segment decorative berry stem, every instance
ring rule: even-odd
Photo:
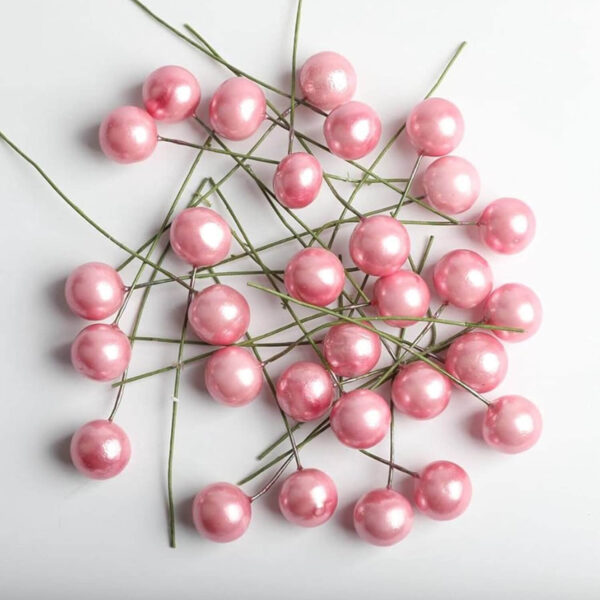
[[[296,79],[296,65],[297,49],[299,29],[301,17],[302,0],[298,0],[294,32],[292,58],[291,78],[290,119],[290,124],[288,146],[288,154],[291,154],[293,149],[295,111]]]

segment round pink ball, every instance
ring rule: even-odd
[[[415,481],[415,504],[420,511],[429,517],[436,520],[448,520],[453,519],[461,515],[469,505],[472,494],[472,488],[469,476],[459,465],[448,461],[437,461],[428,465]]]
[[[442,156],[450,153],[456,148],[462,139],[464,131],[464,124],[462,116],[458,108],[450,101],[440,98],[428,98],[415,106],[409,114],[406,124],[406,129],[409,140],[419,154],[427,156]]]
[[[204,374],[205,385],[212,398],[223,404],[234,407],[243,406],[249,403],[257,397],[261,390],[263,382],[263,376],[261,366],[251,352],[237,346],[232,346],[216,351],[206,362]]]
[[[494,336],[481,332],[470,332],[460,337],[452,343],[448,351],[445,362],[445,368],[452,375],[478,392],[483,393],[491,391],[499,385],[505,377],[508,367],[508,357],[502,344]]]
[[[493,283],[493,277],[491,269],[487,261],[477,253],[469,250],[461,249],[449,252],[440,259],[435,266],[433,273],[433,282],[437,293],[443,301],[459,308],[470,309],[480,304],[491,294]]]
[[[391,398],[396,408],[409,416],[419,419],[430,419],[440,414],[447,407],[451,393],[451,384],[449,379],[444,375],[425,363],[421,362],[414,362],[403,368],[393,380],[391,391]]]
[[[109,381],[120,377],[128,367],[131,356],[131,345],[128,337],[115,325],[103,324],[94,324],[86,327],[77,335],[71,346],[71,361],[76,370],[87,377],[99,381]]]
[[[299,74],[299,84],[305,98],[313,105],[323,110],[328,111],[352,99],[357,85],[357,79],[355,71],[350,62],[340,54],[329,51],[324,51],[311,56],[303,65]]]
[[[471,208],[479,196],[480,190],[480,180],[478,172],[470,162],[458,156],[444,156],[431,163],[424,172],[422,183],[428,202],[435,208],[447,214],[459,214]]]
[[[523,396],[515,395],[507,395],[499,398],[488,407],[483,424],[483,437],[487,444],[496,449],[506,453],[518,453],[529,449],[538,441],[542,430],[542,418],[537,406]]]
[[[332,371],[337,375],[344,377],[356,377],[367,373],[373,369],[379,360],[381,353],[381,341],[377,334],[353,323],[344,323],[329,328],[323,342],[324,355]]]
[[[376,215],[362,219],[354,229],[351,236],[349,244],[350,253],[353,261],[357,267],[367,274],[380,277],[393,274],[400,269],[407,259],[410,252],[410,239],[405,227],[396,219],[390,216],[382,215]]]
[[[529,245],[535,235],[536,223],[534,214],[530,207],[521,200],[514,198],[500,198],[490,203],[485,209],[481,215],[478,222],[481,238],[485,245],[494,251],[505,254],[512,254],[520,252]]]
[[[155,122],[147,112],[135,106],[123,106],[114,110],[102,121],[99,131],[99,140],[101,148],[106,156],[117,162],[126,164],[144,160],[152,154],[158,142],[158,135]]]
[[[112,315],[119,309],[123,302],[125,291],[125,286],[119,274],[113,267],[101,262],[90,262],[78,266],[68,277],[65,287],[65,295],[67,303],[71,311],[84,319],[93,320],[102,320]]]
[[[186,68],[171,65],[161,67],[152,72],[144,82],[142,90],[143,101],[147,112],[156,120],[168,122],[174,122],[181,121],[193,115],[200,101],[201,95],[200,87],[195,77]]]
[[[372,303],[379,316],[425,317],[430,303],[430,293],[426,283],[417,273],[401,270],[391,275],[378,279],[374,286]],[[417,322],[409,319],[391,320],[384,321],[390,326],[402,328],[412,326]]]
[[[338,257],[330,251],[320,248],[305,248],[297,253],[286,266],[284,277],[284,282],[289,295],[299,300],[319,306],[326,306],[336,300],[342,292],[345,281],[344,269]]]
[[[347,160],[354,160],[364,157],[372,151],[379,141],[381,134],[381,122],[376,112],[369,106],[361,102],[351,101],[339,106],[332,111],[325,120],[323,130],[327,145],[333,154]]]
[[[230,345],[239,340],[247,331],[250,321],[250,308],[244,297],[234,289],[226,285],[220,284],[214,284],[197,293],[190,304],[188,312],[189,323],[196,335],[202,340],[213,345]]]
[[[543,311],[539,298],[530,288],[522,284],[510,283],[501,286],[493,291],[486,301],[484,308],[484,320],[492,325],[524,329],[523,333],[498,330],[494,330],[494,334],[500,339],[511,342],[523,341],[536,333],[541,325]]]
[[[225,81],[217,88],[210,102],[209,111],[210,124],[217,134],[229,140],[244,140],[254,134],[266,117],[266,102],[264,94],[260,87],[254,82],[242,77],[233,77]]]
[[[304,422],[316,419],[324,415],[329,409],[333,401],[334,395],[333,383],[329,374],[322,366],[312,362],[297,362],[288,367],[278,379],[276,388],[277,400],[283,411],[297,421]]]
[[[275,195],[280,203],[290,209],[302,208],[312,203],[318,195],[322,182],[322,169],[318,160],[310,154],[302,152],[288,154],[278,165],[273,180],[273,187]]]
[[[70,447],[71,460],[78,471],[87,477],[99,480],[109,479],[119,474],[127,465],[131,456],[131,446],[127,434],[116,424],[107,420],[95,420],[85,424],[76,431],[71,440]]]
[[[198,532],[214,542],[224,543],[236,540],[244,534],[250,524],[251,516],[251,505],[250,498],[237,486],[224,482],[210,484],[196,495],[193,502],[192,515],[194,524]]]
[[[230,228],[223,218],[213,210],[205,207],[192,207],[184,210],[173,220],[170,230],[170,242],[174,252],[183,260],[196,267],[212,266],[223,260],[228,254],[230,250],[232,237]]]
[[[338,502],[337,490],[334,482],[326,473],[314,468],[297,470],[284,481],[279,494],[279,507],[284,517],[291,523],[305,527],[316,527],[328,521],[336,510]]]
[[[364,449],[372,447],[381,441],[387,434],[391,419],[391,413],[388,403],[379,395],[372,391],[365,389],[357,389],[342,395],[331,411],[330,419],[331,429],[339,440],[344,444],[353,448]]]
[[[354,507],[353,516],[354,527],[361,538],[371,544],[378,546],[389,546],[397,543],[406,537],[411,532],[413,521],[413,510],[408,500],[401,494],[391,489],[385,488],[380,488],[368,492],[359,499]]]

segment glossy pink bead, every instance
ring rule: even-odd
[[[289,294],[296,299],[319,306],[326,306],[336,300],[343,290],[345,279],[344,269],[338,257],[330,251],[320,248],[306,248],[297,253],[286,266],[284,277],[285,286]]]
[[[430,292],[425,282],[418,274],[405,270],[401,270],[391,275],[378,279],[374,286],[372,302],[379,316],[425,317],[430,303]],[[404,328],[412,325],[417,322],[409,319],[391,320],[384,321],[390,326]]]
[[[353,261],[357,267],[367,274],[380,277],[392,274],[399,270],[405,262],[410,252],[410,239],[405,227],[396,219],[390,216],[376,215],[361,220],[352,233],[349,244],[350,253]]]
[[[369,106],[361,102],[351,101],[339,106],[332,111],[325,120],[323,130],[327,145],[333,154],[344,159],[358,159],[364,157],[373,150],[379,141],[381,134],[381,122],[376,112]]]
[[[378,546],[389,546],[397,543],[406,537],[411,532],[413,521],[413,511],[410,503],[403,495],[391,489],[385,488],[379,488],[365,494],[359,499],[354,508],[353,517],[354,527],[361,538],[371,544]]]
[[[499,398],[488,407],[483,425],[483,437],[487,444],[496,449],[506,453],[518,453],[529,449],[538,441],[542,430],[542,418],[537,406],[524,397],[517,395],[507,395]]]
[[[506,352],[501,343],[494,336],[481,332],[470,332],[460,337],[452,343],[448,351],[445,362],[445,367],[448,372],[478,392],[483,393],[490,391],[497,387],[505,377],[508,367],[508,360]]]
[[[131,448],[129,438],[122,428],[109,420],[95,420],[85,424],[74,433],[70,445],[70,457],[77,470],[87,477],[100,480],[108,479],[117,476],[127,465],[131,456]]]
[[[189,323],[196,335],[202,340],[213,345],[230,345],[239,340],[247,331],[250,321],[250,308],[245,298],[233,288],[222,284],[214,284],[197,293],[190,304],[188,312]]]
[[[102,122],[99,131],[99,140],[101,148],[106,156],[120,163],[131,163],[144,160],[152,154],[158,142],[158,135],[155,122],[147,112],[135,106],[123,106],[112,111]]]
[[[480,179],[477,171],[471,163],[463,158],[456,156],[445,156],[436,160],[429,165],[423,174],[422,183],[428,202],[435,208],[447,214],[459,214],[471,208],[479,196],[480,190]]]
[[[457,107],[449,101],[441,98],[429,98],[416,105],[410,113],[407,120],[406,129],[409,140],[419,154],[427,156],[442,156],[450,153],[456,148],[462,139],[464,131],[464,124],[462,116]]]
[[[459,465],[448,461],[437,461],[428,465],[415,481],[415,504],[420,511],[429,517],[436,520],[448,520],[453,519],[461,515],[469,505],[472,494],[472,488],[469,476]]]
[[[329,328],[323,342],[324,355],[332,371],[337,375],[344,377],[356,377],[367,373],[373,369],[379,360],[381,353],[381,341],[378,335],[373,332],[351,323],[345,323]]]
[[[540,300],[532,290],[524,285],[516,283],[508,283],[494,290],[487,300],[484,307],[484,318],[487,323],[494,325],[524,329],[523,333],[494,330],[494,334],[502,340],[513,342],[521,341],[527,339],[536,333],[541,325],[542,317],[542,308]]]
[[[322,182],[322,169],[318,160],[310,154],[302,152],[288,154],[278,165],[273,180],[274,193],[281,204],[291,209],[302,208],[312,203],[318,195]]]
[[[409,416],[419,419],[429,419],[438,415],[447,407],[451,394],[451,384],[448,378],[423,362],[414,362],[403,368],[393,380],[391,391],[391,398],[396,408]]]
[[[478,221],[479,229],[482,240],[490,249],[503,254],[513,254],[521,251],[530,244],[535,234],[536,224],[534,213],[528,205],[516,198],[501,198],[492,202],[485,208]]]
[[[435,266],[433,273],[433,282],[437,293],[443,301],[459,308],[472,308],[482,303],[491,294],[493,283],[493,277],[491,269],[487,261],[477,253],[469,250],[461,249],[449,252],[440,259]]]
[[[195,77],[186,68],[171,65],[161,67],[152,72],[145,81],[142,90],[143,102],[148,113],[156,120],[168,122],[174,122],[181,121],[193,115],[200,101],[201,95],[200,87]]]
[[[67,279],[65,287],[65,295],[67,303],[72,312],[85,319],[92,320],[102,320],[114,314],[121,306],[124,298],[125,286],[118,272],[112,267],[104,263],[96,262],[91,262],[80,265],[72,272]]]
[[[94,324],[86,327],[77,335],[71,346],[71,361],[77,371],[89,378],[100,381],[109,381],[120,377],[128,366],[131,356],[131,347],[129,339],[117,326],[105,324]]]
[[[279,507],[284,517],[291,523],[305,527],[316,527],[328,521],[334,513],[338,503],[338,496],[335,484],[327,474],[317,469],[309,468],[296,471],[284,481],[279,494]]]
[[[203,207],[186,208],[174,219],[170,229],[170,242],[174,252],[185,261],[194,266],[198,267],[215,265],[224,259],[229,253],[231,245],[231,231],[228,225],[220,215],[211,209]]]
[[[333,401],[334,395],[333,383],[329,374],[321,365],[311,362],[297,362],[288,367],[278,379],[276,388],[277,400],[283,411],[297,421],[304,422],[316,419],[324,415],[329,409]]]
[[[332,430],[338,439],[344,444],[352,448],[365,449],[373,446],[380,442],[387,434],[391,418],[391,413],[387,402],[379,395],[367,389],[357,389],[342,395],[331,411],[330,422]]]
[[[312,104],[320,109],[328,111],[352,99],[356,89],[357,81],[355,70],[348,60],[340,54],[329,51],[324,51],[311,56],[300,69],[299,80],[300,87],[305,98]]]
[[[194,499],[192,509],[193,522],[198,532],[214,542],[224,543],[234,541],[243,535],[249,526],[251,518],[251,503],[249,497],[237,486],[224,482],[220,482],[209,485],[197,494]]]
[[[225,81],[217,88],[210,102],[209,111],[210,124],[217,134],[229,140],[243,140],[253,135],[264,120],[266,115],[266,102],[264,94],[257,84],[243,77],[234,77]]]
[[[263,376],[260,364],[249,351],[237,346],[232,346],[218,350],[206,362],[204,374],[206,388],[213,399],[225,405],[236,407],[246,405],[256,398],[261,390],[263,382]]]

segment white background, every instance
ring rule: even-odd
[[[294,528],[277,513],[276,492],[256,503],[250,531],[234,545],[214,545],[200,538],[190,525],[190,501],[197,490],[214,480],[236,481],[254,467],[253,455],[282,432],[280,418],[267,394],[245,409],[231,410],[214,404],[202,389],[200,365],[184,372],[175,472],[178,521],[178,550],[167,548],[165,509],[165,469],[173,373],[130,385],[117,419],[132,438],[134,455],[126,471],[113,481],[85,481],[68,463],[68,437],[81,423],[108,415],[115,391],[76,375],[68,361],[68,344],[84,324],[67,312],[61,292],[66,275],[79,263],[97,259],[116,265],[125,255],[78,218],[20,158],[0,143],[0,196],[2,200],[2,355],[2,416],[0,420],[0,595],[4,598],[257,598],[492,598],[598,598],[600,533],[598,335],[598,183],[599,3],[594,1],[475,1],[381,2],[305,0],[298,62],[323,49],[339,50],[353,62],[360,81],[356,98],[371,103],[382,117],[386,140],[434,81],[460,40],[470,43],[437,93],[456,101],[466,120],[466,135],[457,152],[477,165],[483,181],[482,197],[468,217],[474,216],[492,199],[506,194],[526,199],[538,216],[538,236],[526,253],[512,257],[494,256],[463,230],[437,229],[432,259],[453,247],[476,248],[491,261],[497,283],[521,280],[541,296],[546,314],[543,329],[531,341],[509,346],[510,372],[497,392],[525,394],[542,407],[545,423],[543,438],[531,452],[511,457],[492,452],[477,437],[474,424],[483,411],[478,401],[457,391],[448,410],[433,422],[396,421],[397,461],[417,470],[433,459],[446,458],[462,464],[471,475],[475,491],[470,509],[457,521],[438,523],[417,515],[411,535],[396,547],[381,549],[362,544],[350,527],[351,505],[362,492],[385,483],[386,468],[340,445],[329,434],[303,450],[304,463],[329,471],[339,486],[340,508],[330,523],[313,531]],[[0,128],[36,158],[75,201],[120,240],[135,247],[157,228],[193,158],[192,150],[162,144],[147,163],[119,166],[100,155],[96,141],[97,124],[115,105],[140,102],[140,85],[147,73],[164,64],[181,64],[196,73],[203,90],[201,114],[206,116],[207,98],[228,72],[158,26],[129,1],[3,1],[0,29]],[[295,2],[153,0],[151,6],[174,25],[189,21],[232,63],[281,87],[288,88]],[[273,240],[285,234],[246,175],[239,172],[223,189],[257,240]],[[186,291],[172,284],[154,291],[140,333],[175,336],[180,326]],[[173,362],[177,348],[138,343],[131,366],[131,375]],[[287,319],[275,300],[248,292],[253,311],[252,334]],[[393,177],[406,175],[415,156],[403,139],[389,154],[378,172]],[[335,200],[324,190],[306,217],[313,225],[340,212]],[[360,191],[356,205],[363,210],[395,201],[394,194],[374,186]],[[228,157],[203,157],[196,177],[224,174],[232,164]],[[285,153],[286,136],[279,130],[261,149],[261,155],[278,158]],[[160,128],[161,133],[201,141],[204,135],[187,124]],[[302,129],[320,137],[321,118],[298,111]],[[265,257],[272,267],[282,268],[294,245]],[[420,255],[428,228],[410,228],[415,254]],[[330,161],[327,169],[343,175],[347,170],[342,161]],[[258,166],[256,171],[269,180],[273,168]],[[186,266],[172,260],[169,267],[183,272]],[[252,494],[261,484],[257,480],[245,488]],[[425,210],[406,212],[429,219]],[[232,284],[245,291],[243,278]]]

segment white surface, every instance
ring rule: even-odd
[[[172,374],[130,385],[118,418],[135,445],[129,469],[112,482],[82,480],[65,461],[66,439],[81,422],[108,415],[114,391],[75,375],[67,360],[68,344],[83,324],[67,312],[61,295],[64,278],[76,264],[94,259],[116,264],[124,255],[80,220],[21,159],[0,143],[0,195],[3,209],[2,380],[0,535],[0,595],[4,598],[231,598],[462,598],[597,598],[599,593],[600,493],[598,478],[598,326],[597,233],[599,224],[597,161],[600,38],[597,34],[600,6],[596,1],[444,2],[305,1],[298,62],[317,50],[334,49],[350,57],[360,77],[357,98],[371,103],[383,118],[385,140],[429,87],[458,43],[465,38],[470,43],[438,92],[461,106],[468,130],[458,153],[472,160],[480,170],[484,189],[475,214],[488,201],[503,194],[521,197],[534,206],[540,230],[532,248],[516,257],[492,256],[462,231],[438,230],[433,259],[452,246],[479,248],[491,262],[498,282],[525,281],[540,293],[545,309],[544,329],[529,342],[509,346],[510,372],[498,392],[523,393],[542,407],[546,430],[537,448],[520,456],[497,455],[469,434],[473,416],[482,409],[475,399],[457,392],[448,411],[434,422],[416,423],[397,419],[397,460],[415,469],[438,457],[462,463],[472,476],[475,496],[467,513],[455,522],[437,523],[417,515],[412,534],[396,547],[381,550],[361,543],[349,527],[351,505],[361,492],[385,482],[385,468],[325,437],[302,451],[305,463],[328,470],[339,484],[340,509],[330,523],[316,530],[295,529],[277,514],[275,493],[257,503],[248,535],[235,544],[220,546],[200,540],[189,524],[190,498],[211,480],[236,480],[254,467],[253,455],[282,431],[279,417],[267,396],[238,412],[214,405],[201,390],[197,365],[184,373],[176,461],[179,549],[167,548],[164,500],[165,470]],[[96,149],[96,128],[102,116],[119,103],[140,103],[140,85],[146,74],[161,64],[181,64],[196,72],[203,89],[203,115],[211,92],[228,73],[161,28],[127,1],[3,2],[0,36],[2,63],[0,128],[39,161],[71,197],[121,240],[135,246],[157,227],[193,157],[191,150],[162,145],[148,162],[128,167],[109,163]],[[192,23],[234,64],[287,89],[295,2],[205,2],[153,0],[150,5],[173,24]],[[247,177],[241,172],[223,188],[258,239],[275,239],[284,233]],[[144,334],[177,334],[186,293],[173,284],[154,292],[140,331]],[[137,345],[131,374],[173,362],[176,347]],[[275,301],[249,293],[255,315],[252,332],[286,318]],[[397,177],[407,174],[413,156],[404,141],[390,153],[378,172]],[[395,196],[373,186],[360,192],[356,205],[363,209],[392,202]],[[198,175],[222,175],[232,164],[226,156],[203,158]],[[308,218],[313,224],[339,210],[325,190]],[[277,157],[285,153],[285,135],[280,131],[260,150],[263,156]],[[199,140],[204,138],[187,125],[159,128],[164,134]],[[272,267],[282,267],[292,247],[267,256]],[[302,127],[319,136],[320,119],[307,114]],[[410,230],[416,252],[420,252],[426,232],[416,227]],[[346,166],[332,161],[328,169],[343,174]],[[268,178],[272,169],[256,167]]]

